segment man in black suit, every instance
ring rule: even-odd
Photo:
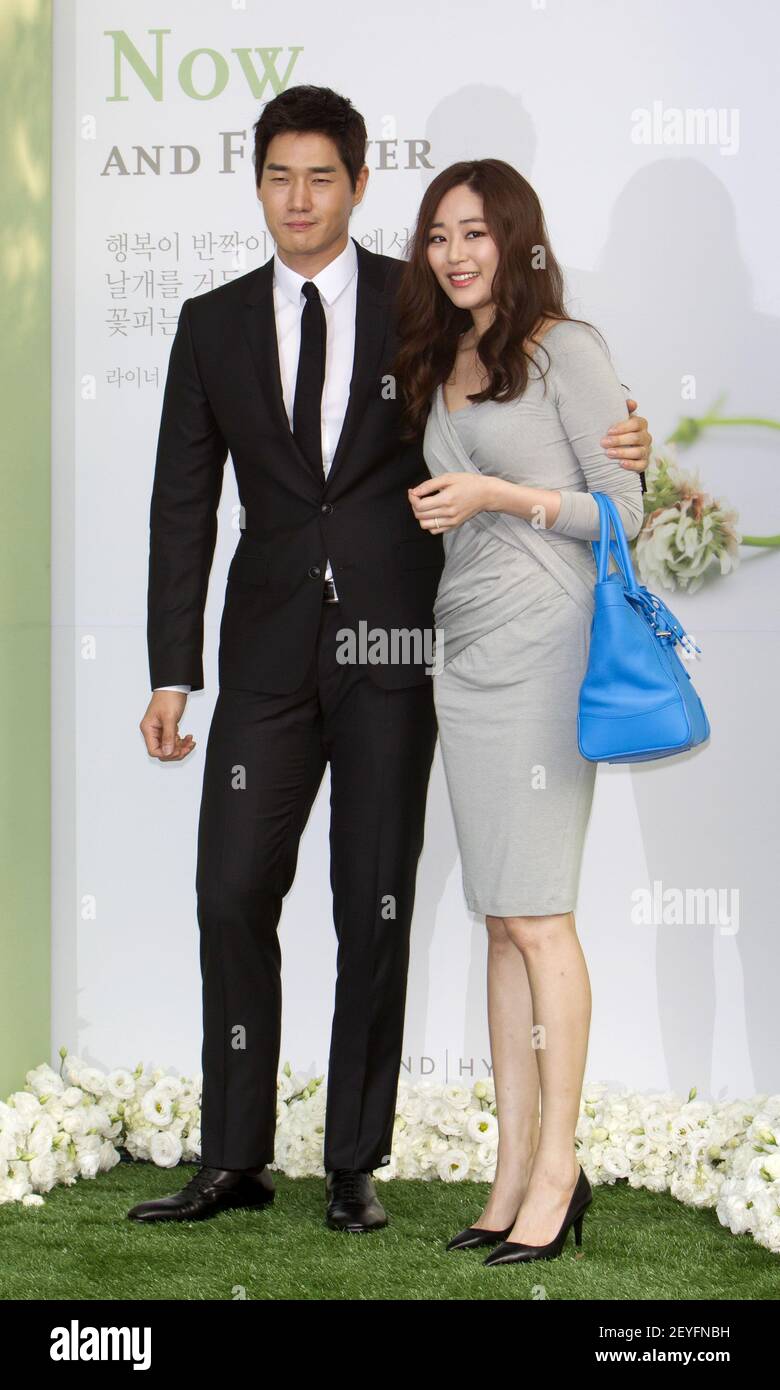
[[[281,1013],[279,919],[296,870],[299,841],[328,761],[331,769],[331,881],[338,954],[324,1144],[328,1225],[361,1232],[387,1224],[370,1175],[389,1160],[402,1045],[410,928],[436,729],[432,692],[433,604],[443,562],[442,538],[418,528],[406,492],[428,476],[420,442],[401,441],[401,405],[393,385],[394,303],[402,262],[367,251],[349,236],[349,219],[367,184],[365,123],[347,100],[326,88],[296,87],[267,103],[255,128],[256,191],[277,251],[262,267],[183,304],[172,348],[162,410],[150,518],[148,637],[152,698],[141,725],[149,754],[170,763],[190,754],[193,738],[177,733],[189,689],[203,689],[203,618],[225,462],[230,451],[242,507],[242,534],[230,566],[220,632],[219,691],[208,737],[198,835],[197,894],[203,991],[202,1168],[181,1192],[131,1209],[138,1220],[194,1219],[230,1206],[265,1205],[275,1193],[267,1165],[273,1160]],[[620,454],[642,469],[650,449],[645,420],[626,420]],[[342,633],[362,628],[370,644],[384,633],[387,646],[345,661]]]

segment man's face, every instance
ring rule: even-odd
[[[340,157],[336,144],[328,136],[315,132],[286,132],[273,137],[269,144],[257,192],[269,231],[277,247],[291,264],[295,259],[316,259],[329,250],[346,244],[351,210],[362,199],[369,172],[365,164],[358,173],[356,190],[352,190],[348,172]]]

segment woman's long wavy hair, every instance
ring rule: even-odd
[[[423,196],[405,262],[398,295],[398,349],[393,370],[403,409],[402,438],[410,440],[423,432],[434,390],[448,379],[454,365],[459,337],[474,324],[470,312],[455,305],[439,284],[426,256],[430,231],[440,201],[450,189],[464,184],[483,197],[483,217],[499,252],[492,287],[494,320],[478,341],[478,356],[489,374],[486,389],[468,396],[469,401],[511,400],[525,391],[531,357],[525,346],[541,319],[571,319],[564,307],[564,279],[551,247],[541,204],[533,188],[519,172],[500,158],[455,162],[435,177]]]

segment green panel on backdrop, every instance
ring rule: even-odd
[[[0,385],[3,430],[0,481],[0,773],[0,1100],[23,1084],[25,1072],[50,1056],[50,425],[51,15],[50,0],[29,4],[0,0],[0,88],[4,157],[0,165],[0,202],[3,226],[0,261]]]

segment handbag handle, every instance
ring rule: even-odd
[[[599,509],[600,525],[600,540],[591,543],[597,570],[600,562],[600,548],[605,536],[605,530],[608,535],[610,530],[609,522],[605,520],[603,508],[599,499],[608,495],[594,492],[592,496],[596,499]],[[615,539],[610,538],[609,545],[612,558],[617,568],[622,569],[618,544]]]
[[[597,582],[602,583],[607,579],[608,558],[611,551],[623,580],[625,597],[650,625],[658,638],[673,646],[678,643],[687,651],[692,654],[701,650],[683,628],[679,621],[663,601],[643,587],[638,588],[621,518],[613,498],[607,494],[593,492],[592,496],[596,499],[600,518],[600,538],[597,551],[594,543],[598,569]],[[612,541],[610,537],[611,528],[615,530],[616,540]]]
[[[619,566],[619,551],[614,537],[610,542],[610,546],[612,557],[616,565]],[[599,542],[592,542],[591,543],[595,561],[598,567],[599,553]]]
[[[637,594],[638,590],[627,541],[620,516],[614,500],[608,495],[596,491],[592,495],[598,503],[600,521],[600,538],[598,544],[592,543],[597,564],[597,581],[602,584],[607,578],[609,554],[611,553],[621,573],[627,593]],[[615,531],[615,541],[611,541],[610,530]]]

